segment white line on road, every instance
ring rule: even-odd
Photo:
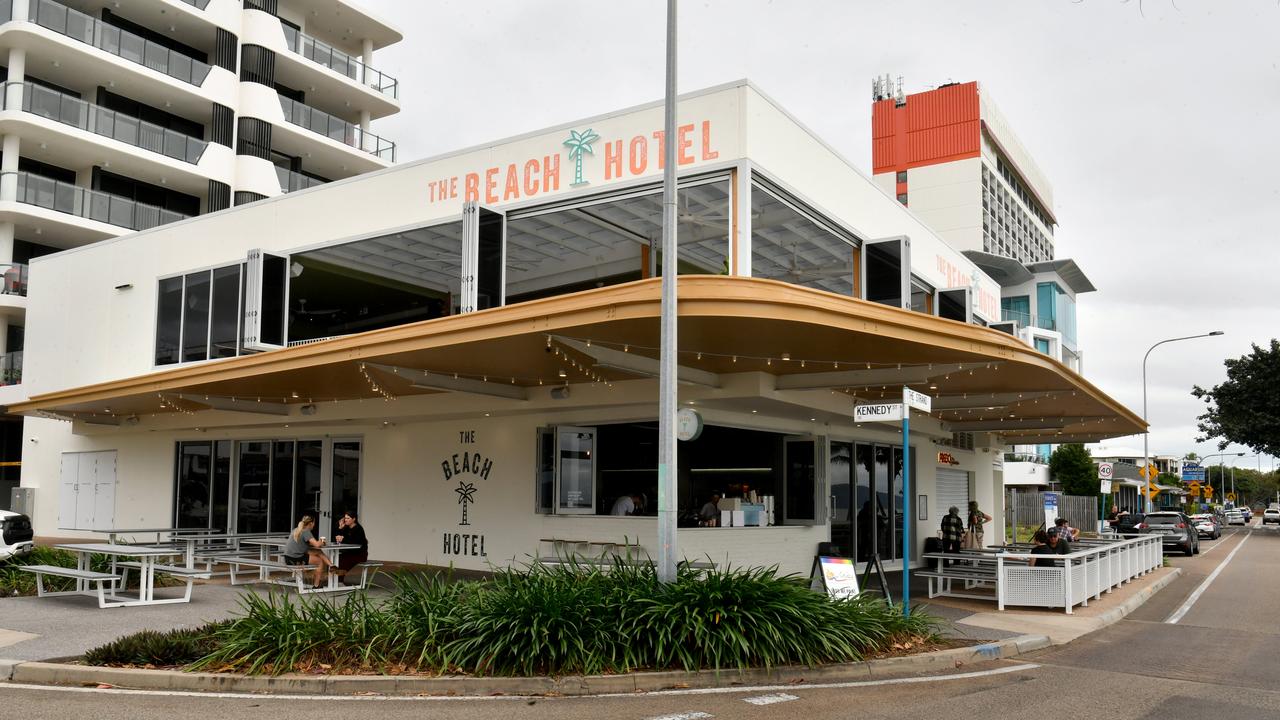
[[[1165,622],[1169,624],[1176,624],[1185,616],[1220,573],[1230,562],[1252,535],[1248,531],[1245,536],[1233,550],[1195,590],[1178,610],[1173,613]]]
[[[681,713],[652,717],[648,720],[694,720],[706,718],[713,718],[713,715],[699,711]]]
[[[773,694],[747,698],[743,698],[744,702],[759,706],[775,704],[790,701],[798,700],[800,697],[787,693],[777,693]]]
[[[213,692],[55,686],[36,684],[0,682],[0,690],[7,688],[55,692],[94,693],[144,696],[237,699],[260,701],[281,700],[293,702],[304,701],[449,701],[526,701],[532,699],[550,699],[536,695],[476,696],[399,696],[377,695],[314,695]],[[793,684],[769,686],[753,686],[668,690],[643,693],[611,693],[591,696],[559,697],[554,699],[561,700],[604,698],[641,698],[657,696],[744,693],[792,690],[801,687],[808,689],[833,689],[928,683],[979,678],[1037,669],[1040,665],[1032,663],[1021,663],[988,670],[935,676],[927,676],[835,683]]]

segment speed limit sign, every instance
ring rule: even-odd
[[[1111,480],[1113,476],[1113,463],[1106,462],[1098,463],[1098,478],[1102,480]]]

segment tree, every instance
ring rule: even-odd
[[[1198,462],[1200,458],[1195,452],[1189,452],[1184,455],[1184,460],[1194,462]]]
[[[1274,456],[1280,455],[1280,383],[1275,382],[1280,376],[1280,340],[1272,339],[1267,350],[1254,344],[1252,353],[1239,358],[1226,360],[1227,380],[1209,390],[1194,385],[1192,394],[1206,403],[1207,411],[1198,417],[1198,427],[1202,435],[1196,442],[1217,439],[1220,451],[1233,443],[1245,446],[1256,452]]]
[[[1082,444],[1062,444],[1052,454],[1049,461],[1051,479],[1060,484],[1066,494],[1081,496],[1097,496],[1100,491],[1097,469],[1089,453]]]

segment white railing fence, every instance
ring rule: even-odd
[[[1110,593],[1114,588],[1161,567],[1163,563],[1162,537],[1158,535],[1145,535],[1116,541],[1089,541],[1083,543],[1086,547],[1066,555],[1036,555],[1029,552],[1010,551],[996,555],[996,585],[998,606],[1001,611],[1007,606],[1063,607],[1069,615],[1075,605],[1087,606],[1089,598],[1099,599],[1104,592]],[[1041,567],[1023,563],[1034,559],[1055,561],[1055,566]],[[1011,564],[1007,560],[1019,560]]]

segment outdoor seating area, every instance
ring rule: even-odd
[[[929,579],[929,598],[943,596],[996,601],[1000,611],[1007,606],[1062,608],[1070,615],[1076,605],[1087,606],[1090,598],[1097,600],[1117,587],[1161,567],[1163,562],[1161,539],[1157,536],[1140,536],[1126,539],[1082,539],[1072,544],[1080,548],[1065,555],[1033,554],[1031,544],[1020,543],[947,553],[926,553],[922,557],[936,563],[935,567],[916,573]],[[1053,565],[1032,564],[1033,559]]]
[[[100,608],[187,603],[191,601],[194,580],[228,577],[231,585],[270,584],[295,589],[300,594],[348,592],[367,588],[374,573],[383,563],[366,561],[356,565],[348,572],[359,581],[348,585],[336,572],[329,572],[327,581],[319,587],[311,587],[305,578],[318,569],[314,564],[292,565],[284,562],[283,551],[288,536],[263,533],[226,533],[205,528],[140,528],[103,530],[108,542],[58,544],[53,547],[76,554],[78,567],[72,568],[46,564],[19,566],[19,570],[36,575],[37,597],[80,595],[95,597]],[[157,595],[155,591],[159,577],[175,578],[184,585],[182,595]],[[341,551],[360,549],[359,545],[334,543],[321,548],[336,569]],[[64,590],[47,590],[45,580],[48,576],[74,579],[75,588]],[[110,572],[95,571],[90,567],[93,556],[110,557]],[[250,580],[241,580],[242,567],[257,569]],[[156,540],[136,544],[132,541],[141,535],[154,535]],[[138,576],[136,592],[129,589],[131,572]]]

